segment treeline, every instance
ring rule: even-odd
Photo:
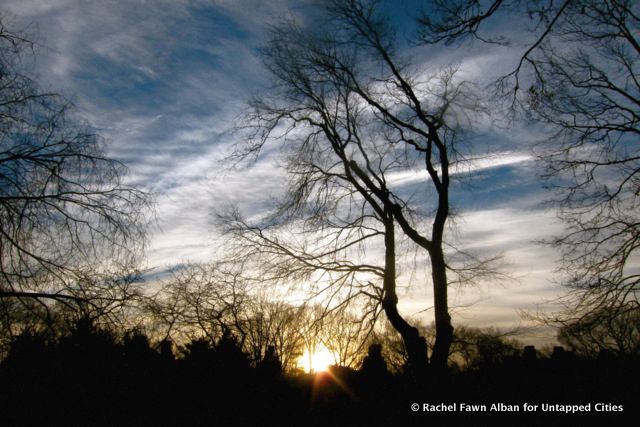
[[[8,355],[11,348],[25,336],[35,337],[49,344],[57,342],[75,331],[78,324],[87,323],[110,334],[117,340],[124,342],[131,336],[145,336],[154,350],[169,346],[177,356],[188,354],[189,345],[215,346],[223,337],[232,337],[245,354],[251,366],[256,367],[267,358],[276,355],[284,372],[294,372],[299,369],[299,360],[304,355],[313,354],[322,346],[334,356],[336,365],[351,368],[359,368],[371,344],[381,344],[383,356],[391,372],[400,373],[407,369],[407,353],[403,340],[385,319],[378,316],[364,317],[350,307],[331,307],[286,301],[286,292],[276,296],[272,288],[267,295],[217,264],[194,264],[183,266],[155,284],[123,280],[120,287],[112,285],[112,296],[105,294],[88,301],[38,301],[31,299],[3,299],[0,314],[0,359]],[[603,351],[618,357],[629,358],[640,356],[640,320],[636,314],[630,313],[614,322],[583,327],[584,323],[572,323],[558,330],[558,338],[567,351],[584,358],[596,359]],[[519,330],[505,331],[460,325],[456,328],[449,354],[449,366],[454,371],[472,370],[499,363],[520,355],[525,344],[515,338]],[[427,340],[428,348],[432,348],[435,337],[434,326],[421,324],[416,319],[420,332]],[[543,349],[549,357],[552,349]],[[152,293],[147,290],[150,286],[156,287]]]
[[[516,339],[517,332],[459,325],[456,329],[449,356],[449,375],[445,378],[433,374],[417,380],[410,369],[403,339],[382,317],[373,323],[352,309],[286,302],[285,295],[265,295],[219,265],[185,265],[153,284],[128,280],[121,298],[92,299],[92,303],[50,300],[36,304],[34,300],[3,300],[0,410],[7,425],[65,424],[70,425],[254,425],[266,422],[276,425],[353,425],[424,422],[424,414],[414,414],[408,407],[413,402],[519,403],[525,402],[610,402],[633,410],[638,394],[638,320],[633,318],[609,328],[562,328],[558,337],[565,347],[535,349]],[[307,374],[299,366],[300,357],[315,352],[322,345],[336,356],[329,374]],[[419,326],[431,349],[435,335],[433,325]],[[443,414],[456,417],[475,416],[479,414]]]
[[[502,339],[494,334],[492,340],[478,331],[475,349],[479,355],[468,369],[452,373],[447,381],[416,382],[406,371],[397,371],[385,359],[390,343],[370,345],[357,369],[340,366],[333,366],[328,373],[311,374],[284,371],[282,362],[273,347],[269,346],[263,359],[256,364],[232,333],[225,333],[214,342],[202,337],[176,347],[169,339],[155,342],[139,331],[119,333],[96,326],[90,320],[80,320],[56,338],[25,332],[13,339],[6,357],[0,365],[0,410],[7,425],[205,425],[255,425],[267,422],[271,425],[356,425],[425,420],[409,410],[412,402],[522,403],[545,402],[579,403],[605,401],[620,405],[632,413],[639,391],[637,358],[621,358],[605,351],[596,359],[584,358],[558,347],[548,356],[536,352],[532,347],[516,348],[516,341],[496,343]],[[465,414],[445,414],[449,417]]]

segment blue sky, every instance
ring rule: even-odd
[[[157,194],[159,229],[151,236],[147,265],[160,270],[184,261],[206,261],[217,248],[211,212],[230,203],[238,204],[245,213],[259,214],[271,196],[279,193],[284,179],[274,157],[267,156],[250,169],[237,173],[225,170],[220,161],[239,137],[229,130],[251,94],[267,89],[269,81],[257,51],[265,39],[267,26],[289,15],[311,21],[305,1],[218,0],[214,1],[182,0],[93,1],[77,0],[4,0],[2,10],[13,15],[13,26],[35,34],[38,45],[34,72],[44,86],[61,92],[74,101],[80,114],[106,139],[110,155],[124,161],[131,171],[130,180]],[[454,189],[454,204],[459,217],[458,239],[464,246],[488,253],[503,252],[507,269],[517,280],[496,284],[487,282],[475,288],[451,292],[451,303],[456,306],[454,321],[480,326],[527,326],[519,312],[551,308],[541,304],[561,293],[553,272],[557,255],[550,249],[533,242],[561,231],[553,212],[541,203],[550,196],[541,187],[529,146],[542,135],[527,128],[501,127],[486,123],[479,125],[484,153],[491,156],[469,164],[464,183]],[[509,50],[476,45],[467,48],[425,49],[415,62],[434,67],[455,61],[465,78],[485,83],[516,60]],[[430,306],[428,290],[414,286],[402,306],[404,313],[417,313]],[[535,344],[549,338],[548,331],[532,330],[526,338]],[[413,179],[410,171],[398,177],[409,189]],[[412,1],[399,10],[396,19],[411,9]]]

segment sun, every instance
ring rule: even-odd
[[[318,345],[313,353],[310,353],[307,349],[298,361],[298,365],[308,373],[319,372],[323,372],[328,370],[329,366],[335,364],[335,358],[332,352],[322,345]]]

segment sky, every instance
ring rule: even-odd
[[[269,89],[269,78],[261,63],[259,49],[265,41],[268,26],[290,16],[312,22],[307,1],[281,0],[129,0],[2,0],[0,12],[12,16],[12,27],[26,30],[37,41],[36,60],[32,71],[43,86],[62,93],[74,102],[80,115],[105,138],[109,155],[124,162],[130,170],[129,181],[156,194],[158,226],[151,235],[146,265],[157,273],[184,262],[210,260],[217,242],[212,213],[232,203],[248,215],[259,215],[282,188],[285,177],[274,156],[267,156],[248,169],[233,172],[221,161],[240,137],[231,130],[251,95]],[[543,135],[532,128],[481,123],[478,131],[486,157],[469,163],[463,172],[465,179],[454,190],[454,205],[458,227],[456,236],[464,246],[488,254],[503,253],[505,270],[514,279],[450,291],[455,323],[481,327],[524,328],[523,340],[538,345],[553,339],[549,329],[534,327],[521,313],[552,309],[548,302],[562,293],[555,270],[558,256],[551,248],[535,243],[562,230],[553,210],[543,202],[552,196],[544,190],[537,175],[539,168],[529,147]],[[465,79],[486,81],[515,62],[513,50],[472,46],[468,48],[452,47],[421,51],[414,61],[430,69],[455,61]],[[400,294],[402,313],[418,315],[431,305],[429,289],[412,285],[409,294]],[[410,188],[419,178],[414,170],[394,175],[395,181]],[[406,2],[393,19],[403,19],[414,2]]]

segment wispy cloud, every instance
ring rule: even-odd
[[[250,168],[237,171],[225,170],[219,161],[240,136],[229,131],[248,97],[269,84],[256,49],[263,43],[268,26],[287,16],[298,16],[303,22],[314,23],[305,6],[316,1],[201,0],[155,1],[5,0],[2,7],[16,15],[16,24],[39,32],[36,71],[42,84],[65,93],[74,101],[82,115],[107,139],[109,154],[126,162],[131,171],[129,180],[157,193],[160,229],[153,235],[148,255],[150,266],[168,266],[188,260],[206,260],[213,254],[214,223],[212,213],[230,204],[238,205],[248,217],[259,216],[282,191],[285,176],[276,163],[277,152],[265,157]],[[520,281],[494,289],[485,285],[458,293],[453,300],[458,306],[474,305],[457,313],[458,320],[500,325],[517,321],[517,310],[533,308],[543,297],[555,295],[558,289],[551,284],[554,254],[532,241],[551,234],[559,228],[551,212],[542,209],[543,192],[537,178],[534,160],[525,147],[538,136],[529,129],[499,129],[485,117],[476,124],[484,134],[478,143],[483,155],[455,165],[454,207],[460,216],[458,244],[471,251],[502,252]],[[477,80],[506,69],[514,58],[504,61],[504,47],[488,49],[443,49],[432,55],[414,58],[414,66],[428,74],[453,61],[460,65],[460,79]],[[394,188],[430,209],[430,195],[424,186],[424,169],[391,172],[387,178]],[[430,291],[407,276],[401,279],[417,297],[402,307],[408,312],[421,312],[429,303]]]
[[[557,220],[553,211],[523,209],[515,207],[467,212],[461,215],[459,239],[454,241],[458,247],[484,258],[503,254],[501,273],[511,276],[511,279],[481,281],[462,288],[450,288],[450,304],[452,308],[454,323],[480,327],[494,326],[507,330],[517,327],[521,329],[519,336],[536,345],[549,343],[555,331],[520,316],[525,313],[551,312],[560,308],[553,302],[564,292],[556,283],[559,278],[555,273],[557,254],[553,249],[540,243],[541,239],[550,237],[561,230],[562,226]],[[423,318],[429,323],[432,318],[432,311],[424,309],[432,306],[433,294],[428,280],[414,280],[402,296],[400,306],[403,313]],[[407,283],[410,277],[406,274],[398,279],[400,283]]]
[[[472,173],[502,166],[511,166],[532,160],[532,156],[527,153],[501,152],[497,152],[480,158],[470,159],[463,162],[456,163],[452,169],[452,175],[464,173]],[[412,170],[400,171],[395,171],[387,174],[387,179],[391,185],[396,186],[408,185],[419,182],[424,182],[426,173],[424,168],[417,168]]]

